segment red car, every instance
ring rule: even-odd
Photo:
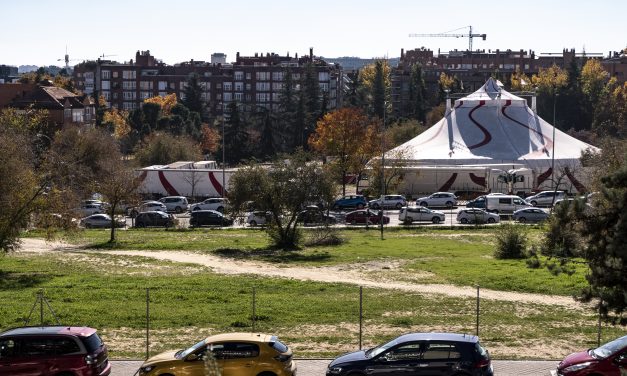
[[[370,224],[380,224],[381,218],[380,211],[374,210],[360,209],[362,210],[357,210],[347,213],[345,217],[345,222],[349,224],[366,224],[367,222]],[[387,216],[382,216],[383,224],[387,224],[390,222],[390,218]]]
[[[0,376],[43,375],[101,376],[108,376],[111,372],[111,366],[108,360],[108,353],[107,348],[93,328],[81,327],[48,326],[46,327],[23,327],[13,329],[0,333]]]
[[[572,354],[567,356],[563,361],[559,363],[557,370],[550,371],[552,376],[584,376],[588,375],[601,376],[622,376],[627,375],[627,335],[605,344],[598,348]]]

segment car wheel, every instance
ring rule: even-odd
[[[372,208],[376,210],[379,210],[380,207],[378,203],[377,205],[376,203],[372,205]]]
[[[530,204],[535,207],[536,205],[537,207],[537,203],[534,199],[534,201],[531,201]]]
[[[412,220],[410,219],[405,219],[403,222],[404,225],[410,225],[412,224]]]
[[[435,224],[439,224],[440,222],[440,218],[438,217],[433,217],[432,219],[432,223]]]
[[[467,218],[463,218],[459,221],[463,224],[468,224],[468,222],[469,222]]]
[[[524,223],[528,220],[524,217],[520,217],[518,220],[519,222]]]
[[[218,207],[216,210],[221,213],[224,213],[224,207],[220,206],[222,207]]]
[[[356,205],[357,209],[362,209],[364,208],[364,204],[360,203]]]
[[[448,201],[447,201],[445,205],[447,208],[452,208],[454,204],[452,203],[454,202]]]
[[[193,211],[197,211],[201,209],[197,206],[196,206],[191,210]]]
[[[257,226],[257,222],[254,220],[252,220],[249,222],[250,226]]]
[[[400,203],[397,203],[396,205],[396,209],[399,210],[404,206]]]
[[[497,221],[493,218],[488,218],[487,223],[494,223]]]
[[[420,202],[420,206],[427,207],[428,207],[428,203],[426,202]]]
[[[182,212],[182,208],[178,206],[175,208],[175,212],[177,213],[181,213]]]
[[[86,225],[85,223],[85,228],[90,229],[92,228],[92,225],[88,223]]]

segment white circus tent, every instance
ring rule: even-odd
[[[413,139],[386,152],[386,159],[392,163],[401,163],[409,169],[422,167],[444,171],[452,171],[459,170],[458,175],[465,169],[472,167],[491,167],[498,168],[508,165],[512,168],[525,168],[533,171],[534,181],[532,189],[537,189],[551,177],[553,166],[573,172],[581,166],[579,160],[582,152],[588,149],[598,152],[598,149],[557,129],[541,118],[527,105],[527,101],[504,90],[497,80],[490,78],[478,91],[456,100],[452,106],[448,102],[445,117],[424,132]],[[571,172],[567,177],[577,190],[584,189]],[[451,186],[443,185],[441,190],[450,190]],[[457,180],[456,176],[442,181]],[[423,177],[431,175],[423,173]]]

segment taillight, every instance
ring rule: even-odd
[[[95,357],[91,355],[87,355],[85,358],[85,363],[89,365],[92,365],[96,363],[96,361]]]
[[[481,368],[486,367],[490,365],[490,359],[488,358],[482,358],[482,359],[478,361],[475,365],[475,368]]]
[[[290,355],[281,354],[276,356],[275,355],[274,359],[281,362],[286,362],[290,360],[292,356]]]

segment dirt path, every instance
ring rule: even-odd
[[[332,283],[344,283],[373,288],[384,289],[392,289],[416,293],[435,294],[458,297],[472,298],[476,297],[477,291],[475,287],[467,287],[444,284],[423,284],[412,282],[403,282],[382,279],[379,275],[375,278],[366,276],[366,271],[382,270],[385,266],[388,270],[390,266],[379,264],[371,267],[358,264],[337,266],[311,267],[277,266],[273,264],[262,262],[243,261],[222,258],[217,256],[175,251],[98,251],[90,250],[89,253],[111,254],[121,256],[137,256],[166,261],[202,265],[210,268],[216,273],[233,275],[237,274],[254,275]],[[480,292],[482,299],[486,299],[515,302],[563,306],[570,308],[583,307],[570,297],[551,295],[499,291],[482,288]],[[80,245],[70,245],[60,242],[49,242],[39,239],[23,239],[22,251],[42,253],[56,251],[72,253],[85,253]]]

